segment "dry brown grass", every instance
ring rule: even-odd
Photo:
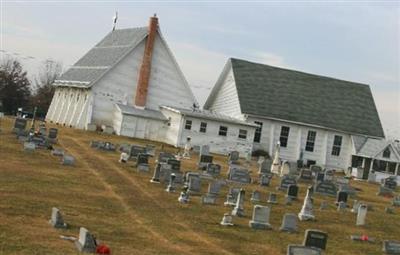
[[[0,254],[77,254],[74,244],[59,238],[59,234],[77,236],[79,227],[84,226],[97,236],[99,241],[110,246],[114,254],[286,254],[287,244],[298,244],[302,242],[305,228],[315,228],[328,232],[329,236],[326,254],[381,254],[381,239],[399,239],[400,229],[400,212],[397,207],[394,215],[384,214],[384,207],[389,205],[390,199],[375,196],[377,185],[352,181],[352,185],[362,190],[356,198],[374,205],[374,210],[367,213],[367,227],[355,227],[355,215],[349,212],[339,213],[334,209],[333,198],[316,195],[314,199],[317,208],[322,200],[329,200],[331,207],[325,211],[315,210],[316,222],[299,222],[299,233],[293,234],[278,232],[284,212],[299,213],[302,203],[302,199],[289,206],[283,205],[284,193],[278,192],[279,204],[272,206],[271,223],[274,229],[269,231],[254,230],[248,227],[253,205],[249,202],[251,193],[255,189],[261,190],[264,202],[269,191],[274,191],[279,181],[275,176],[270,187],[262,188],[254,184],[246,186],[245,218],[234,218],[236,226],[229,228],[221,227],[219,223],[224,213],[232,209],[223,206],[227,189],[224,188],[216,206],[201,206],[200,197],[191,197],[190,205],[182,205],[177,202],[178,193],[172,194],[165,192],[163,185],[150,183],[151,174],[138,173],[131,165],[122,165],[118,163],[118,153],[101,152],[90,148],[88,143],[92,140],[107,140],[116,143],[125,142],[143,144],[148,142],[133,139],[65,128],[60,128],[60,146],[78,159],[75,167],[61,166],[58,158],[51,156],[48,150],[37,150],[33,153],[26,153],[11,131],[12,119],[2,121],[0,137]],[[66,230],[53,229],[48,222],[52,206],[60,208],[70,228]],[[377,239],[375,244],[351,242],[349,238],[351,234],[366,234]],[[191,160],[183,160],[182,170],[195,169],[196,156]],[[215,161],[223,166],[223,177],[227,171],[226,157],[215,156]],[[299,198],[305,195],[305,185],[301,183]],[[176,151],[173,147],[166,146],[165,150]],[[203,182],[203,192],[207,190],[207,184]],[[154,169],[154,159],[151,159],[151,169]],[[256,163],[251,168],[256,174]]]

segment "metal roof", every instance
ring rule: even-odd
[[[120,61],[144,39],[148,35],[147,27],[137,27],[139,28],[118,29],[111,32],[107,35],[94,47],[90,50],[59,78],[54,83],[54,85],[59,86],[89,87]]]
[[[133,106],[129,106],[120,104],[115,104],[118,109],[120,110],[122,114],[124,114],[141,117],[147,118],[164,121],[168,121],[168,118],[166,117],[159,111],[154,110],[137,108]]]
[[[254,127],[258,127],[257,125],[232,117],[215,112],[206,110],[195,109],[197,110],[190,109],[186,109],[174,107],[166,106],[161,106],[161,108],[180,113],[183,115],[189,116],[191,117],[207,119],[222,122],[237,124],[242,125]]]
[[[386,148],[391,145],[393,149],[397,155],[400,155],[400,143],[397,141],[382,139],[376,139],[368,138],[361,147],[358,151],[356,149],[356,154],[361,156],[373,158],[375,157]]]

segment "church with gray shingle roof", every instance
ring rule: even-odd
[[[236,59],[229,59],[205,104],[203,111],[199,109],[197,102],[180,68],[160,31],[156,16],[150,18],[149,26],[144,27],[113,30],[80,59],[55,82],[56,90],[46,117],[48,121],[80,129],[108,127],[118,135],[133,137],[163,142],[182,148],[190,137],[192,145],[208,144],[212,152],[226,154],[236,149],[243,156],[257,150],[263,150],[273,155],[279,142],[280,146],[280,160],[296,164],[300,161],[306,165],[316,164],[328,169],[346,169],[365,156],[359,153],[368,150],[368,145],[383,142],[384,133],[369,85],[352,82]],[[392,161],[388,167],[398,173],[398,164],[393,167]],[[360,144],[365,147],[359,151]]]

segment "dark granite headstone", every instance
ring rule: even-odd
[[[296,177],[288,175],[284,175],[286,176],[283,176],[281,180],[280,185],[278,188],[279,190],[286,191],[289,186],[290,185],[294,184],[295,185],[297,184]]]
[[[304,242],[303,240],[303,245],[309,247],[313,247],[318,248],[324,250],[326,249],[327,240],[328,238],[328,234],[325,232],[319,230],[313,229],[307,229],[305,233]]]
[[[297,198],[299,187],[295,184],[291,184],[288,186],[287,193],[287,197],[289,197],[293,200],[296,200]]]
[[[337,191],[337,196],[336,203],[342,202],[347,203],[348,195],[348,193],[344,191],[339,191],[338,193]]]
[[[312,175],[312,171],[308,169],[301,169],[300,172],[299,179],[298,177],[299,181],[312,181],[313,177]]]
[[[316,185],[315,192],[318,193],[325,195],[334,196],[338,195],[337,194],[337,188],[335,184],[333,182],[329,181],[322,181]]]
[[[396,177],[392,176],[389,177],[384,179],[383,182],[383,187],[390,189],[394,191],[395,191],[395,190],[397,186]]]

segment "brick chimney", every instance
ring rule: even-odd
[[[154,43],[158,27],[158,19],[154,13],[154,16],[150,18],[148,30],[148,34],[141,66],[140,69],[138,81],[136,90],[135,101],[135,106],[142,107],[144,108],[146,104],[146,100],[148,91],[149,82],[151,69],[152,53],[153,53]]]

